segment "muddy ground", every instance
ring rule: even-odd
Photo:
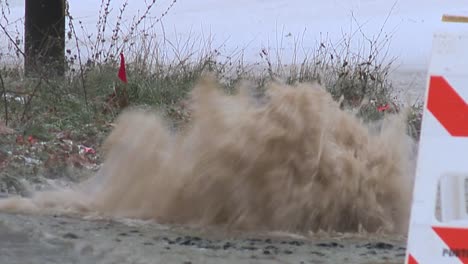
[[[205,230],[162,226],[154,223],[124,220],[85,219],[78,217],[53,215],[45,216],[0,213],[0,264],[39,264],[58,263],[62,264],[129,263],[178,263],[182,264],[211,263],[323,263],[376,264],[404,263],[406,237],[385,237],[377,235],[354,234],[346,235],[313,235],[304,237],[288,234],[235,234],[217,230]],[[394,78],[396,88],[410,93],[412,101],[423,95],[426,80],[424,71],[413,71],[396,74]],[[95,170],[96,157],[74,156],[73,151],[78,152],[82,150],[67,141],[58,144],[68,157],[82,166]],[[13,183],[0,185],[0,193],[13,188],[17,194],[22,192],[15,175],[5,174],[2,181]],[[28,160],[22,152],[15,154],[16,150],[8,149],[6,145],[2,149],[4,169],[10,159]],[[29,165],[18,171],[35,173],[35,167]],[[34,156],[30,148],[23,147],[28,155]],[[44,182],[40,176],[30,181]],[[72,179],[67,172],[66,180]],[[53,178],[61,178],[54,173]],[[90,146],[98,147],[97,143]]]
[[[178,263],[183,264],[194,263],[351,263],[371,263],[375,264],[392,263],[403,263],[405,254],[405,237],[387,237],[356,235],[313,236],[306,237],[289,234],[230,234],[217,230],[205,230],[176,227],[168,227],[146,222],[97,219],[84,219],[61,216],[34,216],[0,213],[0,264],[11,264],[78,263],[82,264],[101,263]]]

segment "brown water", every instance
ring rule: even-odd
[[[192,95],[193,118],[188,127],[175,134],[157,113],[132,110],[121,115],[114,130],[105,142],[106,160],[98,174],[73,189],[37,193],[31,198],[15,197],[0,201],[0,211],[18,211],[32,213],[50,213],[55,211],[116,217],[151,219],[164,224],[183,224],[201,226],[219,225],[230,229],[249,230],[276,230],[290,232],[301,232],[328,230],[344,232],[377,231],[405,233],[408,223],[414,168],[413,143],[406,134],[404,114],[387,117],[379,126],[368,127],[351,113],[341,110],[328,93],[316,84],[303,84],[293,87],[280,84],[269,84],[266,97],[260,101],[249,96],[247,85],[242,86],[237,95],[225,95],[210,76],[199,82]]]

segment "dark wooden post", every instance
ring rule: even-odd
[[[63,75],[65,70],[65,0],[25,0],[25,75],[32,75],[43,74],[52,75]]]

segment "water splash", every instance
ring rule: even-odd
[[[249,96],[247,84],[240,87],[240,92],[234,95],[224,94],[213,77],[208,76],[201,80],[192,92],[193,118],[188,126],[175,134],[158,114],[140,110],[129,110],[119,117],[115,128],[104,144],[107,158],[98,174],[73,189],[37,193],[31,198],[11,198],[0,201],[0,210],[38,213],[56,211],[151,220],[166,224],[182,224],[202,226],[220,226],[239,230],[303,232],[325,230],[344,232],[368,231],[407,232],[414,171],[414,142],[406,135],[405,114],[386,116],[378,129],[365,125],[351,113],[341,110],[337,102],[318,84],[301,84],[294,86],[272,83],[268,85],[266,95],[260,100]]]

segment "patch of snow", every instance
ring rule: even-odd
[[[157,34],[164,34],[166,38],[172,40],[176,39],[211,35],[214,41],[212,47],[221,47],[222,53],[229,53],[237,49],[245,49],[244,58],[248,61],[260,61],[259,53],[262,48],[279,49],[287,61],[294,53],[294,46],[298,39],[305,50],[315,48],[323,36],[327,35],[330,40],[340,40],[344,34],[348,34],[358,30],[360,24],[363,35],[371,38],[379,34],[384,24],[382,35],[392,35],[389,50],[389,56],[398,58],[398,63],[405,67],[412,68],[426,67],[429,60],[433,32],[439,23],[443,14],[447,13],[466,14],[468,5],[467,0],[408,0],[404,1],[374,0],[332,0],[328,1],[310,0],[241,0],[235,1],[201,0],[197,1],[179,0],[162,20],[163,24],[156,27]],[[76,20],[81,20],[89,33],[95,34],[100,1],[92,0],[69,0],[70,10]],[[22,21],[24,9],[23,1],[10,1],[10,21]],[[155,21],[173,0],[160,0],[149,16],[149,22]],[[135,15],[143,13],[146,6],[145,1],[130,1],[126,10]],[[113,0],[109,25],[113,25],[124,0]],[[131,22],[132,17],[124,17],[124,22]],[[353,48],[359,48],[363,41],[354,44]],[[6,44],[4,38],[0,38],[1,47]],[[22,33],[21,25],[18,30]]]

